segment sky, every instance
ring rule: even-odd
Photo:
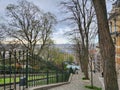
[[[54,14],[55,14],[55,17],[56,15],[58,21],[60,21],[62,19],[62,15],[63,15],[61,12],[60,4],[58,4],[62,1],[65,1],[63,0],[26,0],[32,2],[45,12],[50,12]],[[67,31],[70,31],[71,29],[71,27],[65,23],[63,22],[59,22],[55,27],[55,32],[53,34],[52,38],[55,42],[57,44],[62,44],[71,43],[67,38],[65,34],[63,34]],[[4,22],[3,16],[5,16],[5,7],[9,4],[14,4],[19,0],[0,0],[0,24],[3,20]],[[107,8],[109,12],[111,9],[111,2],[109,2],[111,1],[107,2]]]

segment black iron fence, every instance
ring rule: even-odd
[[[69,77],[69,73],[63,71],[58,69],[57,67],[50,62],[45,60],[41,60],[43,59],[38,56],[33,54],[31,54],[27,51],[15,51],[13,52],[9,51],[1,51],[0,54],[0,90],[25,90],[27,88],[36,86],[41,85],[49,84],[54,83],[63,82],[67,81]]]

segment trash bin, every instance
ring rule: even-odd
[[[21,86],[25,86],[26,84],[26,78],[25,77],[21,77],[20,80],[19,86],[20,85]]]

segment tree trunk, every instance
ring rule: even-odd
[[[85,76],[85,79],[89,79],[88,68],[88,58],[89,60],[88,55],[88,51],[86,47],[82,50],[82,52],[83,50],[81,59],[82,65],[82,70]]]
[[[83,64],[86,66],[84,66],[84,70],[85,78],[88,79],[89,79],[88,68],[88,63]]]
[[[88,79],[89,79],[88,68],[88,62],[89,62],[88,58],[89,60],[88,55],[88,49],[85,48],[84,59],[83,63],[84,61],[84,70],[85,78]]]
[[[91,70],[93,70],[92,66],[93,66],[92,62],[93,58],[90,57],[90,65],[91,77],[91,86],[93,89],[93,71]]]
[[[105,0],[92,0],[94,5],[97,17],[98,25],[98,30],[99,40],[101,53],[103,60],[104,80],[105,86],[105,90],[119,90],[118,87],[117,76],[115,66],[115,48],[111,37],[109,32],[109,28],[108,24],[107,15]]]
[[[79,58],[81,70],[83,73],[84,68],[83,65],[82,56],[79,56]]]

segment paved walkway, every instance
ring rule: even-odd
[[[100,73],[97,73],[96,75],[101,83],[102,85],[102,90],[105,90],[104,83],[104,79],[105,78],[101,77]],[[119,90],[120,90],[120,73],[118,76],[118,82]]]
[[[82,80],[83,76],[84,77],[83,73],[79,72],[79,74],[74,74],[73,76],[70,84],[68,84],[57,87],[49,89],[50,90],[91,90],[84,87],[87,85],[90,85],[90,81],[88,80]],[[94,86],[101,87],[102,87],[101,82],[97,79],[99,78],[96,78],[95,74],[94,77]]]

